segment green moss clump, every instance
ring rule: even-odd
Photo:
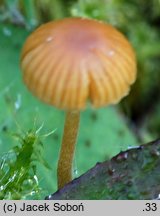
[[[44,160],[42,156],[43,144],[40,140],[36,132],[30,131],[23,135],[21,134],[13,134],[19,141],[19,145],[14,147],[8,152],[1,157],[0,166],[0,200],[5,199],[5,200],[12,199],[39,199],[43,190],[39,186],[39,182],[37,174],[37,163],[39,162],[48,168],[49,167],[45,160]]]

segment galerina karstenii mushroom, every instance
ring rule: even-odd
[[[78,131],[81,110],[85,109],[88,100],[94,108],[118,103],[120,99],[127,95],[131,84],[136,80],[136,60],[134,50],[124,35],[108,24],[94,20],[81,18],[67,18],[62,20],[54,21],[42,25],[29,36],[26,41],[23,48],[21,58],[21,66],[23,73],[23,79],[29,89],[33,94],[43,101],[58,108],[66,110],[66,116],[63,136],[57,171],[58,177],[58,188],[62,187],[67,183],[72,180],[72,163],[74,155],[75,147]]]

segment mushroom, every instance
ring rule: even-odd
[[[72,165],[78,131],[80,116],[80,111],[84,110],[88,101],[94,108],[118,103],[120,99],[127,95],[131,84],[136,80],[136,60],[133,48],[123,34],[118,31],[112,26],[102,22],[94,20],[81,18],[67,18],[57,21],[52,21],[41,26],[29,36],[24,45],[21,56],[21,66],[23,73],[23,79],[29,89],[33,94],[43,101],[60,109],[66,110],[66,116],[63,136],[57,171],[58,179],[58,188],[62,187],[67,183],[72,180]]]

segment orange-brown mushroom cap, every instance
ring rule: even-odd
[[[62,20],[50,22],[41,26],[29,36],[24,45],[21,57],[21,65],[24,80],[29,89],[39,98],[45,102],[61,109],[81,109],[85,108],[87,100],[91,101],[94,107],[98,107],[116,103],[129,92],[130,86],[136,79],[136,63],[135,54],[129,42],[121,33],[111,26],[102,22],[88,19],[76,18],[67,18]]]

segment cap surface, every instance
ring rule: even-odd
[[[61,109],[81,109],[85,108],[88,99],[94,107],[98,107],[116,103],[129,92],[130,86],[136,79],[136,63],[135,54],[128,40],[118,31],[110,25],[94,20],[78,18],[67,18],[62,20],[50,22],[41,26],[29,36],[24,45],[21,57],[21,66],[23,73],[23,79],[27,86],[32,92],[32,93],[45,102]]]

